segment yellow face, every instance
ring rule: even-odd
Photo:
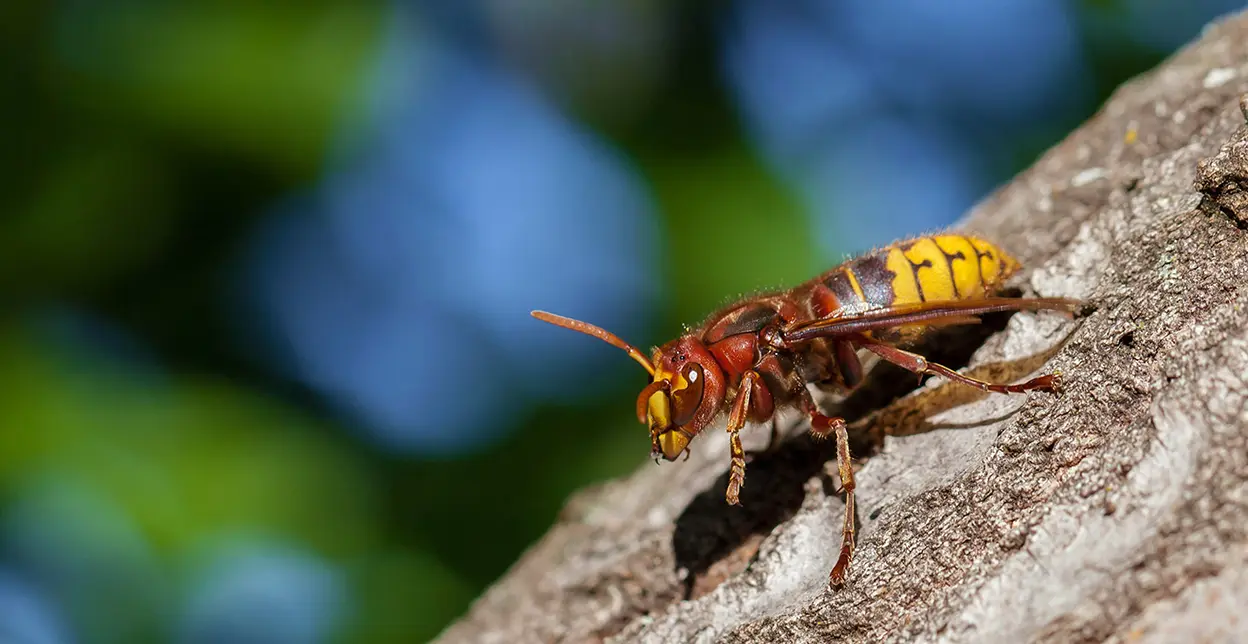
[[[680,428],[691,421],[701,402],[703,373],[700,365],[691,362],[679,374],[656,369],[654,383],[665,382],[668,386],[653,392],[647,401],[646,414],[652,440],[652,450],[660,453],[669,461],[677,458],[686,450],[692,435]]]
[[[690,437],[680,430],[670,430],[659,435],[657,440],[659,448],[665,459],[670,461],[674,460],[684,452],[690,442]]]

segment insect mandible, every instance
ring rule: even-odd
[[[650,357],[609,332],[593,325],[542,311],[531,312],[537,319],[599,338],[627,352],[652,378],[636,399],[636,417],[649,427],[652,455],[674,460],[687,451],[690,441],[726,412],[731,458],[726,501],[737,506],[745,475],[745,455],[739,433],[749,420],[761,423],[772,419],[779,409],[796,406],[808,416],[814,437],[835,437],[838,472],[845,499],[842,548],[829,577],[833,586],[844,584],[854,548],[855,486],[845,419],[822,414],[806,385],[810,383],[850,391],[863,381],[863,368],[857,353],[862,349],[921,376],[928,373],[990,392],[1056,391],[1059,383],[1052,373],[1017,384],[995,384],[972,378],[902,348],[918,339],[929,327],[976,323],[981,315],[1005,311],[1038,310],[1076,311],[1081,302],[1063,298],[1020,298],[999,296],[1003,282],[1020,267],[1017,261],[993,244],[976,237],[959,234],[940,234],[915,238],[854,258],[792,289],[748,298],[713,314],[698,327],[653,350]]]

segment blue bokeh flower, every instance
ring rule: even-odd
[[[274,356],[288,376],[316,390],[383,446],[422,453],[447,454],[472,448],[514,427],[519,414],[535,399],[565,397],[573,389],[593,387],[594,377],[578,378],[578,388],[561,381],[564,373],[594,374],[598,353],[568,349],[584,339],[550,330],[527,316],[531,308],[547,308],[632,332],[654,294],[651,255],[656,235],[653,209],[641,183],[624,159],[587,131],[574,125],[520,78],[478,53],[397,29],[380,71],[391,77],[367,139],[351,146],[355,153],[309,195],[289,200],[255,238],[248,273],[260,332],[283,349]]]

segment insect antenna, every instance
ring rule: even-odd
[[[652,377],[655,371],[654,367],[648,359],[638,349],[624,341],[617,336],[597,326],[581,321],[538,310],[533,310],[530,315],[540,320],[558,326],[593,336],[627,352],[629,356],[643,366]]]

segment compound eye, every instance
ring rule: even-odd
[[[673,421],[678,426],[683,426],[691,422],[702,401],[703,395],[703,386],[704,374],[701,366],[696,363],[689,363],[684,369],[681,374],[687,384],[682,390],[671,392],[672,401],[675,407]]]

